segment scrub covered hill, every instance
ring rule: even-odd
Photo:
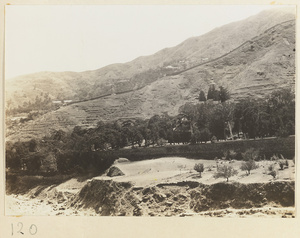
[[[70,72],[58,73],[47,72],[24,76],[6,81],[7,101],[11,102],[10,108],[17,104],[24,103],[34,97],[43,94],[51,106],[51,99],[66,100],[74,100],[66,106],[59,105],[56,109],[43,107],[38,111],[43,111],[41,116],[32,117],[25,123],[12,123],[10,118],[7,118],[7,125],[13,124],[13,127],[7,126],[7,133],[8,139],[20,138],[25,139],[40,137],[54,130],[72,130],[74,126],[93,127],[101,120],[106,121],[135,118],[145,119],[157,114],[166,113],[171,116],[177,115],[180,108],[187,103],[197,103],[200,90],[207,91],[212,83],[229,89],[232,99],[238,101],[244,98],[264,98],[276,89],[285,88],[294,88],[295,80],[295,15],[289,11],[269,10],[241,21],[220,27],[202,36],[191,38],[176,47],[165,49],[151,56],[141,57],[128,63],[111,65],[98,70],[79,73]]]
[[[122,64],[114,64],[95,70],[82,72],[78,73],[74,72],[41,72],[17,77],[12,79],[6,80],[6,97],[7,101],[12,100],[12,105],[17,106],[21,106],[25,102],[33,100],[42,93],[47,94],[54,100],[79,100],[88,99],[111,93],[118,93],[137,89],[146,86],[168,74],[180,71],[210,60],[214,59],[234,50],[245,42],[265,32],[267,29],[283,22],[295,19],[295,13],[293,8],[282,8],[284,9],[267,10],[243,20],[231,23],[215,29],[203,35],[190,38],[178,45],[174,47],[164,49],[152,55],[140,57],[130,62]],[[286,42],[293,47],[295,35],[285,36]]]

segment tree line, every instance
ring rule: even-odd
[[[248,138],[260,138],[273,136],[284,137],[295,134],[295,94],[287,89],[275,91],[267,97],[259,99],[249,98],[236,102],[228,101],[229,95],[226,89],[220,89],[218,102],[212,100],[200,101],[196,104],[186,103],[180,108],[177,116],[171,116],[167,114],[155,115],[148,119],[119,120],[108,122],[99,121],[96,127],[87,129],[77,126],[70,132],[56,130],[39,141],[34,139],[28,142],[6,142],[6,155],[7,167],[18,169],[24,169],[24,161],[33,172],[39,170],[42,165],[42,159],[52,153],[57,166],[56,170],[66,172],[76,167],[85,171],[94,166],[101,168],[109,166],[115,158],[108,152],[126,147],[131,148],[137,147],[160,146],[165,144],[184,143],[194,144],[198,143],[215,142],[219,140],[234,139],[239,137]],[[220,95],[222,90],[225,96],[226,100],[221,99]],[[106,154],[97,152],[107,152]]]
[[[179,114],[175,116],[170,116],[166,113],[161,115],[155,115],[146,120],[138,119],[110,122],[104,122],[100,121],[95,128],[86,129],[76,126],[70,136],[72,139],[76,138],[73,144],[76,148],[92,150],[100,150],[117,149],[127,147],[161,145],[165,143],[192,143],[192,144],[218,140],[233,139],[237,137],[250,138],[259,138],[275,136],[278,137],[284,137],[295,134],[295,100],[294,95],[289,89],[285,89],[273,92],[270,96],[260,99],[254,99],[252,98],[244,99],[236,103],[227,101],[230,96],[224,96],[225,100],[219,98],[219,103],[214,103],[209,100],[195,104],[189,103],[184,104],[179,110]],[[220,88],[219,95],[228,95],[228,90]]]
[[[45,93],[41,92],[40,95],[37,95],[34,100],[32,100],[24,101],[22,105],[14,106],[12,101],[11,99],[6,101],[6,115],[10,115],[11,116],[16,115],[20,113],[31,113],[34,111],[46,111],[58,109],[58,105],[53,104],[51,97],[50,98],[49,93]]]

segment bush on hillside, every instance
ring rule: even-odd
[[[277,175],[277,173],[274,169],[273,171],[270,171],[269,174],[270,175],[275,179]]]
[[[280,170],[283,170],[285,168],[286,164],[287,164],[288,167],[288,163],[285,162],[287,161],[283,160],[280,160],[278,163],[280,167]]]
[[[288,167],[289,167],[289,163],[287,159],[285,161],[285,166]]]
[[[268,175],[270,175],[275,179],[277,175],[277,171],[275,169],[275,164],[272,164],[268,166],[268,172],[269,170]]]
[[[224,152],[224,156],[226,160],[232,160],[236,158],[237,154],[234,150],[226,150],[228,151]]]
[[[194,170],[197,170],[195,171],[199,172],[201,178],[201,174],[204,170],[204,166],[203,163],[197,163],[196,165],[195,163]]]
[[[252,148],[248,149],[242,154],[243,158],[245,161],[256,160],[259,158],[259,150],[253,149],[255,148]]]
[[[221,177],[226,178],[227,182],[229,181],[229,178],[233,176],[238,174],[238,171],[233,168],[233,167],[226,165],[222,165],[217,167],[217,171],[214,176],[214,178],[219,178]]]
[[[243,162],[240,168],[242,171],[246,171],[248,176],[249,174],[250,176],[250,171],[255,169],[258,168],[258,167],[255,162],[254,160],[251,160]]]

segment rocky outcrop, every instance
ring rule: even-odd
[[[114,166],[112,166],[107,173],[107,176],[112,177],[121,176],[125,175],[118,167]]]

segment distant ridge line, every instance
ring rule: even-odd
[[[242,47],[246,44],[249,43],[257,38],[261,35],[263,34],[263,33],[258,36],[256,36],[252,38],[251,39],[246,41],[242,44],[230,51],[218,57],[202,63],[200,63],[184,70],[168,74],[165,76],[173,76],[178,75],[182,73],[190,70],[203,65],[213,62],[220,59],[237,50]],[[273,29],[280,25],[282,25],[289,22],[296,21],[294,20],[289,20],[277,24],[265,30],[264,33]]]

